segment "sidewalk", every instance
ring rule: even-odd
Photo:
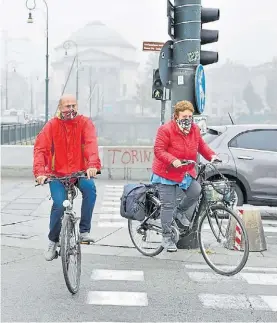
[[[49,192],[48,185],[41,187],[34,187],[34,182],[30,180],[21,180],[19,181],[3,179],[1,186],[1,231],[2,245],[43,250],[47,247],[48,240],[47,236],[49,223],[49,213],[52,203],[49,199]],[[96,240],[95,245],[86,246],[82,246],[82,252],[90,254],[111,255],[130,257],[145,257],[138,252],[134,247],[129,236],[126,219],[120,218],[119,212],[119,198],[124,181],[110,181],[96,180],[97,190],[97,200],[94,212],[92,226],[92,233]],[[264,267],[276,267],[277,255],[277,221],[275,226],[272,220],[270,238],[267,238],[267,250],[263,252],[254,252],[250,254],[247,266],[261,266],[261,261]],[[178,250],[178,252],[173,254],[164,252],[155,258],[203,264],[204,260],[199,250],[195,250]],[[81,196],[79,195],[75,201],[75,210],[79,212],[81,205]],[[113,196],[110,195],[112,187],[115,187]]]

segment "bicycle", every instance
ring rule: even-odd
[[[179,238],[188,236],[196,232],[197,238],[201,253],[209,267],[219,274],[229,276],[234,275],[243,269],[248,259],[249,253],[249,241],[245,227],[240,217],[232,209],[234,204],[235,192],[233,186],[234,182],[230,181],[217,170],[214,163],[201,164],[190,160],[184,160],[181,165],[188,165],[193,164],[198,166],[199,170],[196,179],[201,184],[201,193],[191,219],[189,227],[185,228],[180,224],[178,220],[174,219],[171,226],[172,234],[175,243],[179,242]],[[153,224],[154,221],[159,220],[161,204],[158,192],[155,185],[149,185],[146,195],[146,203],[145,208],[146,216],[144,220],[136,227],[135,232],[142,236],[142,241],[146,241],[148,231],[154,231],[155,235],[162,235],[162,230],[161,225]],[[235,250],[243,252],[242,258],[238,265],[233,269],[227,266],[220,266],[220,268],[211,261],[210,257],[211,251],[205,248],[203,241],[204,232],[207,232],[207,226],[212,232],[212,236],[208,230],[210,240],[213,235],[218,243],[223,243],[224,249]],[[156,243],[159,245],[153,251],[152,248],[144,250],[136,243],[133,233],[133,226],[134,220],[128,219],[128,229],[130,237],[134,245],[139,252],[146,256],[154,257],[161,253],[164,249],[160,242]],[[242,247],[238,246],[234,247],[235,243],[230,237],[230,233],[235,225],[240,234]],[[206,168],[212,166],[217,174],[218,179],[215,181],[205,179]],[[220,225],[220,221],[227,220],[227,230],[225,236]],[[212,221],[215,220],[215,225],[219,226],[219,231],[218,236]],[[221,198],[215,198],[215,191]],[[203,224],[206,218],[208,221],[208,225]]]
[[[64,214],[61,219],[62,224],[61,229],[59,240],[59,244],[60,250],[56,252],[55,259],[61,256],[63,272],[66,285],[68,289],[72,294],[76,294],[78,292],[80,284],[81,268],[81,244],[91,244],[92,242],[85,242],[81,241],[79,229],[79,223],[80,217],[76,216],[76,213],[73,209],[73,200],[77,197],[78,193],[77,189],[75,185],[80,178],[87,178],[86,173],[84,172],[77,172],[69,176],[59,177],[51,176],[45,180],[44,184],[49,183],[54,180],[58,180],[62,182],[65,188],[67,197],[68,198],[63,201],[63,205],[65,209]],[[72,282],[69,276],[69,266],[70,256],[74,256],[75,260],[75,277],[73,278],[74,282]],[[101,175],[101,170],[96,173]],[[37,184],[34,186],[38,186],[41,184]]]

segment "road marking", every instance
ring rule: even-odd
[[[99,219],[104,220],[110,220],[115,219],[119,220],[120,218],[122,221],[123,217],[122,218],[120,214],[113,213],[115,214],[101,214],[99,217]]]
[[[91,279],[94,280],[114,280],[135,281],[144,281],[144,275],[143,271],[127,270],[110,270],[100,269],[96,269],[92,271]]]
[[[255,285],[277,285],[277,274],[251,273],[240,273],[239,275],[244,278],[247,282],[248,284]]]
[[[148,300],[147,295],[146,293],[138,292],[127,292],[105,291],[90,291],[88,294],[87,300],[87,304],[96,305],[100,305],[123,306],[148,306]]]
[[[234,281],[243,280],[239,275],[231,276],[225,276],[214,273],[202,272],[189,272],[187,273],[191,280],[192,280],[196,282],[209,283],[214,282],[212,283],[225,281],[227,282]]]
[[[118,202],[119,201],[118,197],[108,196],[104,196],[106,197],[102,200],[105,201],[113,201]]]
[[[110,206],[119,207],[120,205],[120,201],[103,201],[102,203],[103,207],[106,206]]]
[[[246,271],[263,272],[277,272],[277,268],[272,268],[274,267],[269,268],[261,267],[248,267],[250,266],[242,268],[242,271]],[[207,270],[207,269],[211,270],[211,269],[208,265],[202,264],[187,264],[184,266],[188,269],[197,270]],[[233,267],[225,266],[218,266],[219,268],[226,269],[230,269]]]
[[[245,295],[238,295],[216,294],[198,294],[199,299],[204,307],[208,308],[221,309],[249,309],[269,311],[276,311],[276,306],[277,296],[252,296],[248,297]]]
[[[264,232],[277,233],[277,227],[265,226],[263,227],[264,231]]]
[[[118,207],[102,207],[101,209],[101,213],[120,213],[120,208]]]
[[[122,193],[121,192],[117,192],[113,191],[114,192],[110,192],[107,194],[107,198],[108,196],[111,197],[117,197],[119,200],[122,195]]]
[[[103,227],[114,228],[127,228],[128,226],[128,222],[117,222],[105,221],[107,222],[102,221],[104,222],[98,222],[97,225],[98,227],[102,227],[103,229]]]
[[[123,189],[124,187],[124,185],[107,185],[104,187],[111,188],[119,188]]]
[[[261,296],[262,300],[270,307],[272,311],[276,311],[277,313],[277,296]]]
[[[263,219],[262,221],[263,225],[270,225],[277,226],[277,217],[276,220],[265,220]]]

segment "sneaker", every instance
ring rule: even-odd
[[[175,209],[173,213],[173,216],[179,227],[180,226],[181,228],[185,228],[189,227],[190,223],[190,222],[186,216],[186,215],[181,213],[180,210],[176,209]]]
[[[176,252],[177,250],[176,244],[173,241],[171,235],[169,236],[163,236],[162,242],[161,244],[167,251],[168,252]]]
[[[51,261],[56,258],[56,250],[58,246],[58,243],[51,241],[49,241],[49,244],[48,249],[45,253],[45,260],[47,261]]]
[[[95,240],[91,237],[90,233],[86,232],[82,233],[80,233],[80,235],[81,241],[86,242],[93,242],[94,244]]]

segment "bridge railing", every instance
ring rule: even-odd
[[[30,144],[31,141],[34,140],[38,133],[40,132],[44,125],[44,122],[36,122],[38,123],[20,124],[15,124],[7,125],[1,124],[1,145],[11,145],[26,144]]]

